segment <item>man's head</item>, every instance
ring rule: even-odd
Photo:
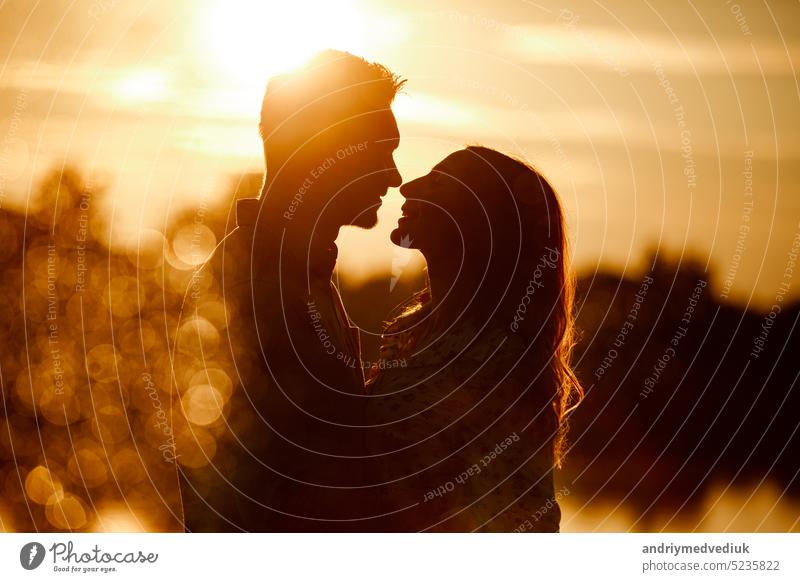
[[[260,127],[267,169],[266,193],[288,206],[282,214],[288,221],[302,217],[337,226],[351,224],[368,228],[374,226],[381,197],[391,187],[400,185],[401,178],[393,159],[393,152],[400,140],[397,125],[391,110],[391,103],[404,82],[383,66],[343,52],[329,50],[317,54],[304,68],[271,78],[262,105]]]

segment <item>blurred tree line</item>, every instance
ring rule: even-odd
[[[0,385],[3,405],[0,417],[0,530],[179,530],[180,506],[172,446],[186,435],[165,430],[160,422],[175,386],[182,383],[181,354],[172,354],[182,296],[196,265],[235,224],[234,200],[259,193],[260,175],[237,177],[230,194],[208,208],[185,208],[166,218],[166,229],[140,228],[126,244],[110,244],[112,226],[103,205],[106,189],[67,167],[48,173],[31,198],[27,214],[0,209]],[[798,361],[798,303],[782,303],[779,313],[764,313],[716,299],[713,277],[698,261],[667,262],[655,250],[645,271],[635,280],[607,271],[579,277],[576,310],[580,338],[573,359],[588,395],[571,417],[570,451],[562,478],[581,498],[623,500],[641,516],[695,506],[712,484],[772,482],[794,498],[800,496]],[[362,328],[363,359],[376,360],[381,327],[389,312],[424,284],[422,272],[409,268],[390,286],[390,265],[384,273],[365,281],[339,280],[350,317]],[[213,452],[214,426],[208,427],[208,446],[178,462],[197,463]],[[208,305],[212,332],[221,333],[220,305]]]

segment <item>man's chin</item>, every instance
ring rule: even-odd
[[[376,226],[378,221],[377,211],[368,211],[361,214],[352,220],[348,225],[366,229],[370,229]]]

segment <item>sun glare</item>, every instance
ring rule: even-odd
[[[364,42],[364,21],[358,6],[353,1],[333,2],[325,0],[298,0],[280,3],[237,1],[212,1],[206,10],[199,40],[209,59],[228,81],[243,86],[256,86],[261,90],[266,79],[275,73],[300,65],[314,53],[324,48],[335,48],[358,53],[362,51]]]
[[[432,125],[457,126],[469,126],[479,121],[479,114],[457,103],[449,103],[431,96],[422,94],[409,95],[401,92],[396,98],[392,107],[398,118],[408,121]]]
[[[167,81],[163,72],[155,69],[145,69],[132,72],[121,79],[114,85],[114,94],[123,101],[140,102],[155,101],[163,97],[167,91]]]

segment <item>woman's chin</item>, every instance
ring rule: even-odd
[[[413,235],[406,229],[399,226],[390,233],[390,239],[392,243],[398,246],[405,248],[412,248],[413,240]]]

